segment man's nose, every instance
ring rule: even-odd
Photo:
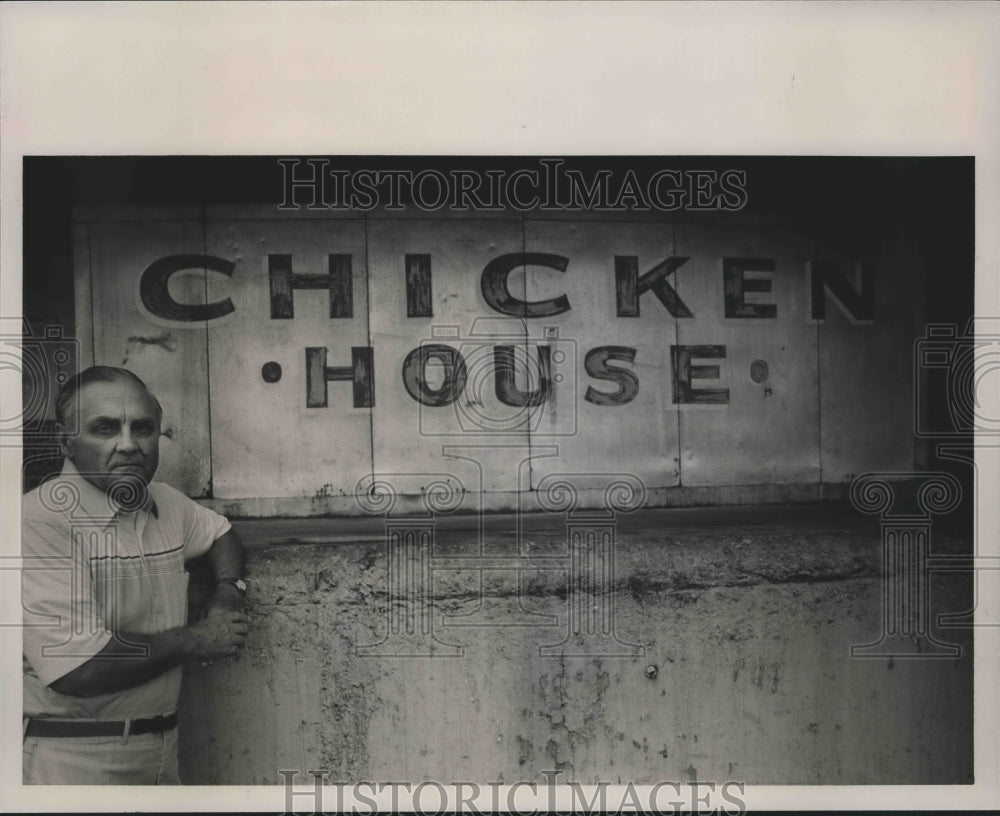
[[[136,439],[127,428],[124,428],[119,435],[116,447],[119,452],[130,453],[139,449]]]

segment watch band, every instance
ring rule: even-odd
[[[218,584],[227,584],[232,586],[238,590],[242,595],[246,594],[248,588],[246,582],[241,578],[224,578],[217,581]]]

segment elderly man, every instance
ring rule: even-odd
[[[137,376],[124,369],[96,366],[79,373],[61,389],[56,406],[64,463],[61,474],[23,497],[23,513],[24,699],[23,781],[28,784],[178,784],[176,710],[185,658],[209,660],[237,654],[246,636],[242,545],[227,520],[164,484],[150,481],[158,466],[161,405]],[[203,619],[187,626],[187,562],[205,554],[218,582]]]

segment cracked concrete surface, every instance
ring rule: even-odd
[[[190,783],[280,784],[279,769],[326,769],[332,780],[544,781],[542,772],[560,771],[559,781],[653,784],[664,780],[737,780],[761,784],[961,783],[971,779],[971,638],[967,630],[945,630],[940,637],[964,645],[961,658],[941,660],[852,660],[849,646],[877,639],[881,623],[880,537],[877,522],[826,505],[645,512],[621,519],[616,528],[615,579],[611,589],[614,635],[623,643],[644,645],[644,654],[568,656],[585,641],[568,630],[567,545],[561,517],[526,518],[516,568],[475,571],[461,558],[483,552],[495,561],[518,553],[512,518],[487,516],[482,542],[474,517],[441,518],[429,563],[433,582],[421,605],[399,581],[391,591],[381,521],[325,519],[237,522],[247,544],[253,633],[238,660],[187,669],[182,702],[182,770]],[[356,647],[422,640],[425,625],[442,646],[463,646],[462,657],[360,656]],[[934,612],[971,608],[970,576],[953,573],[930,581]],[[934,538],[935,550],[960,552],[969,540],[944,529]],[[422,562],[411,554],[399,565],[417,574]],[[562,653],[546,656],[542,647],[563,641]],[[397,642],[388,636],[392,620],[403,623]]]

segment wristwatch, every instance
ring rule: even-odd
[[[237,578],[235,579],[219,579],[217,583],[220,584],[228,584],[234,587],[239,591],[241,595],[245,595],[247,591],[248,587],[245,581],[241,578]]]

